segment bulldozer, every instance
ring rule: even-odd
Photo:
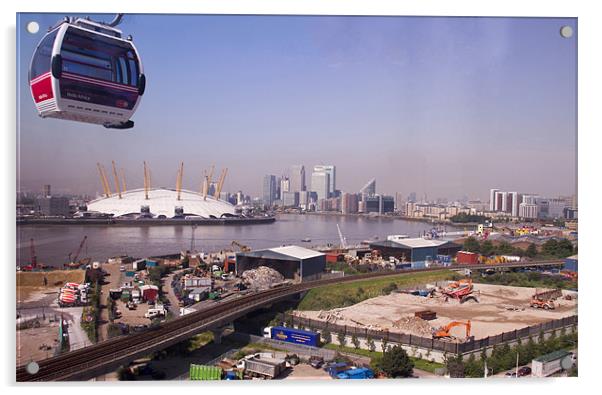
[[[433,339],[446,340],[452,340],[456,338],[450,333],[451,329],[457,326],[462,326],[462,325],[466,327],[466,336],[465,341],[467,341],[471,338],[470,334],[471,328],[471,324],[470,320],[465,322],[459,321],[453,321],[445,326],[434,329],[432,333]]]

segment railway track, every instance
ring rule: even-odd
[[[24,365],[16,368],[16,382],[37,381],[51,381],[70,380],[106,366],[112,366],[151,352],[159,347],[164,348],[177,343],[195,334],[231,321],[260,307],[308,290],[333,284],[355,282],[375,278],[422,272],[434,272],[448,270],[450,268],[437,268],[412,269],[388,272],[377,272],[331,279],[314,281],[276,288],[246,295],[224,302],[216,302],[215,306],[192,313],[137,334],[115,338],[81,349],[43,360],[38,363],[39,371],[35,374],[28,373]],[[453,269],[468,268],[474,270],[493,268],[514,268],[518,267],[556,265],[563,261],[536,262],[511,263],[492,265],[455,265]]]

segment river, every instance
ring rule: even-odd
[[[157,226],[56,225],[52,226],[32,225],[19,225],[17,229],[17,265],[24,265],[30,262],[30,239],[33,238],[38,262],[53,266],[61,266],[68,261],[68,255],[75,252],[84,236],[88,236],[86,244],[79,257],[90,257],[94,260],[104,261],[109,257],[125,254],[137,257],[144,257],[174,253],[191,247],[193,228],[185,225]],[[404,234],[417,238],[423,231],[432,229],[433,225],[428,223],[392,218],[355,216],[311,215],[280,214],[275,222],[269,224],[214,226],[197,226],[194,230],[194,249],[207,252],[230,248],[233,239],[254,249],[280,246],[284,244],[295,244],[308,247],[330,243],[340,244],[336,225],[338,223],[344,236],[349,244],[355,244],[367,239],[378,238],[382,239],[391,234]],[[312,242],[301,242],[308,237]],[[457,229],[448,225],[448,231]]]

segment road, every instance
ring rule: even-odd
[[[109,310],[106,307],[110,289],[119,288],[122,284],[122,272],[120,272],[120,265],[116,263],[106,263],[101,267],[110,275],[105,277],[105,281],[108,280],[108,283],[103,285],[101,288],[101,298],[100,303],[102,307],[100,313],[98,330],[99,342],[108,339]]]

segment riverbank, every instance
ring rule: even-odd
[[[23,218],[16,221],[17,225],[80,225],[137,226],[155,226],[159,225],[164,226],[189,225],[205,226],[226,225],[242,225],[269,224],[275,222],[276,218],[272,216],[268,217],[247,217],[241,218],[237,217],[225,218],[209,218],[187,219],[160,219],[156,218],[138,219],[112,219],[90,218]]]

